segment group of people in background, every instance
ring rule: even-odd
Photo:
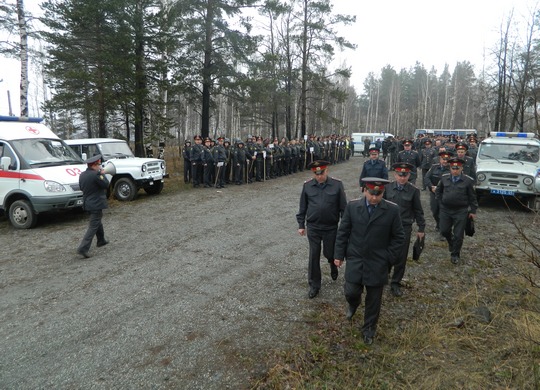
[[[474,135],[466,139],[445,138],[441,137],[434,140],[424,137],[415,140],[407,139],[400,140],[401,147],[397,147],[395,139],[388,141],[399,149],[395,156],[387,155],[380,159],[381,147],[374,143],[367,146],[359,181],[364,197],[346,203],[344,190],[341,182],[328,176],[329,161],[315,161],[309,165],[314,174],[313,179],[304,183],[300,200],[300,208],[296,216],[299,235],[307,235],[309,244],[308,280],[309,288],[308,298],[318,296],[321,286],[320,258],[322,253],[330,265],[330,273],[333,280],[337,280],[339,267],[347,260],[344,291],[348,306],[346,318],[351,320],[360,304],[363,291],[366,291],[364,317],[362,331],[365,345],[373,343],[381,306],[384,286],[390,281],[390,292],[397,297],[402,296],[401,283],[404,275],[414,223],[417,225],[416,239],[420,242],[424,241],[426,224],[419,191],[430,191],[430,207],[441,238],[447,241],[451,264],[459,265],[465,227],[468,219],[475,219],[478,206],[474,189],[476,179],[475,162],[477,140]],[[385,163],[389,156],[391,163],[389,170]],[[389,180],[389,173],[393,171],[393,181]],[[422,180],[416,180],[419,173]]]
[[[233,183],[237,185],[268,180],[302,171],[314,161],[321,159],[327,160],[334,164],[343,162],[349,159],[354,152],[354,146],[349,136],[332,135],[320,137],[312,135],[300,139],[274,138],[271,142],[269,138],[248,135],[246,141],[236,139],[233,143],[225,137],[218,137],[217,142],[208,137],[204,138],[198,135],[194,136],[194,141],[186,140],[182,152],[184,163],[184,183],[191,183],[196,188],[200,186],[222,188],[227,184]]]

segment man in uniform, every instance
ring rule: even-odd
[[[436,223],[436,230],[439,231],[439,224],[440,202],[435,195],[435,191],[438,184],[444,174],[448,174],[450,171],[448,164],[448,160],[452,157],[452,153],[445,151],[441,151],[439,154],[439,164],[434,164],[426,174],[424,180],[426,186],[430,192],[430,208],[433,217]],[[444,241],[444,238],[441,239]]]
[[[321,271],[320,267],[321,243],[323,247],[323,253],[330,265],[332,279],[336,280],[338,276],[338,271],[334,261],[334,245],[339,221],[345,209],[347,203],[345,191],[341,181],[328,176],[327,166],[330,162],[322,160],[317,160],[308,165],[315,176],[304,183],[300,199],[299,211],[296,216],[298,224],[298,233],[302,236],[307,235],[309,243],[309,259],[308,268],[309,298],[314,298],[319,293],[321,286]]]
[[[440,232],[447,240],[451,257],[452,264],[458,264],[460,260],[460,252],[463,244],[464,234],[467,218],[476,218],[476,213],[478,206],[477,200],[474,188],[474,182],[469,176],[462,174],[464,160],[455,157],[448,160],[450,168],[450,174],[444,174],[436,188],[436,196],[440,201]]]
[[[418,229],[416,236],[420,239],[424,237],[425,225],[424,213],[422,207],[419,189],[408,182],[409,176],[413,166],[406,163],[397,163],[393,165],[395,181],[385,187],[384,198],[398,205],[400,208],[401,221],[404,229],[405,237],[405,241],[398,259],[393,266],[393,274],[391,278],[391,292],[394,296],[399,297],[403,295],[401,288],[401,282],[404,276],[409,249],[413,223],[416,222]]]
[[[200,135],[195,135],[194,138],[195,145],[192,146],[189,152],[189,157],[191,165],[192,178],[193,188],[199,187],[203,180],[203,163],[204,147],[202,144],[202,139]]]
[[[398,154],[396,162],[399,162],[411,164],[414,168],[412,170],[410,175],[409,180],[412,184],[416,184],[417,172],[417,168],[421,166],[421,160],[420,156],[418,152],[412,149],[413,141],[409,139],[403,140],[403,146],[404,150],[400,151]]]
[[[202,159],[204,187],[209,188],[213,186],[212,180],[214,171],[214,163],[211,151],[212,145],[212,140],[207,136],[204,141],[204,146],[203,150]]]
[[[472,178],[475,183],[476,181],[476,171],[475,162],[473,158],[466,155],[469,148],[465,142],[460,142],[455,145],[456,153],[456,157],[461,159],[464,161],[463,166],[463,174],[467,175]]]
[[[422,190],[425,191],[426,189],[425,178],[424,180],[426,174],[434,163],[438,153],[432,146],[432,141],[429,139],[425,139],[423,143],[424,143],[424,147],[421,151],[421,160],[422,182]]]
[[[227,152],[224,146],[224,137],[220,136],[218,139],[218,144],[211,150],[212,154],[213,163],[215,167],[214,175],[215,179],[215,188],[225,188],[225,174],[227,158]]]
[[[388,180],[388,170],[384,161],[379,158],[379,154],[380,150],[373,145],[369,149],[369,159],[364,162],[361,174],[359,180],[360,185],[362,188],[362,179],[366,177],[377,177]]]
[[[187,184],[192,181],[192,174],[191,169],[190,154],[192,146],[191,145],[191,141],[189,140],[185,140],[185,142],[184,146],[182,150],[182,155],[184,163],[183,171],[184,175],[184,180],[185,184]]]
[[[89,222],[87,230],[76,252],[85,258],[90,258],[89,252],[94,236],[97,238],[97,247],[101,247],[109,243],[105,238],[104,230],[102,222],[103,209],[108,208],[106,193],[109,186],[109,182],[106,177],[101,168],[101,155],[96,155],[86,160],[87,170],[80,175],[79,180],[79,184],[80,188],[83,193],[83,209],[90,214]]]
[[[347,264],[345,272],[345,280],[344,291],[346,299],[349,305],[346,318],[351,320],[360,304],[363,289],[366,289],[364,320],[362,330],[364,343],[368,345],[373,343],[381,307],[384,287],[388,282],[388,270],[390,265],[395,264],[402,249],[405,237],[400,217],[400,210],[398,206],[383,199],[384,187],[390,182],[384,179],[376,178],[363,178],[364,197],[349,202],[346,208],[337,233],[334,256],[334,264],[340,268],[346,258]]]

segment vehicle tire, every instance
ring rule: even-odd
[[[145,192],[150,195],[156,195],[160,194],[163,189],[164,185],[162,181],[158,182],[156,182],[151,186],[144,187]]]
[[[529,197],[527,200],[527,207],[533,211],[535,212],[539,212],[540,210],[540,197],[536,196],[532,196],[534,197]]]
[[[114,196],[117,200],[122,201],[132,201],[135,197],[137,193],[137,188],[135,184],[131,179],[126,177],[122,177],[116,181],[114,188]]]
[[[17,200],[10,205],[9,212],[9,218],[12,225],[17,229],[29,229],[34,227],[37,223],[37,214],[35,214],[32,206],[30,202],[26,200]]]

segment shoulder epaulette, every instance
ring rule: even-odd
[[[303,183],[305,184],[309,183],[311,181],[315,179],[313,178],[311,178],[307,180]]]

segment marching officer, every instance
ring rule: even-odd
[[[316,160],[308,166],[315,176],[304,183],[300,199],[299,211],[296,216],[298,224],[298,233],[302,236],[307,235],[309,246],[308,281],[310,289],[308,295],[310,299],[317,296],[321,287],[321,271],[320,267],[321,245],[323,253],[330,265],[332,279],[336,280],[338,276],[338,270],[334,262],[334,248],[339,221],[345,209],[347,202],[344,187],[341,181],[328,176],[327,167],[330,162],[322,160]]]
[[[414,168],[411,171],[410,175],[409,180],[412,184],[416,183],[417,174],[417,170],[421,165],[421,160],[420,156],[418,152],[412,149],[413,141],[409,139],[405,139],[402,144],[404,149],[398,153],[397,160],[396,162],[399,162],[411,164]]]
[[[458,264],[460,260],[460,253],[463,243],[465,228],[467,222],[467,218],[475,219],[478,206],[476,195],[474,188],[475,183],[473,179],[463,173],[463,168],[464,160],[455,157],[448,160],[450,167],[450,174],[444,174],[436,188],[436,196],[440,203],[440,229],[441,235],[445,237],[448,243],[452,264]]]
[[[427,187],[424,179],[426,174],[435,162],[437,157],[438,152],[432,147],[432,141],[429,139],[425,139],[423,143],[425,147],[420,151],[421,156],[421,160],[422,182],[422,191],[426,190]]]
[[[439,224],[440,202],[436,197],[435,192],[437,186],[441,179],[444,174],[448,174],[450,171],[448,164],[448,160],[452,157],[451,153],[447,151],[441,151],[439,154],[439,163],[432,166],[425,176],[425,181],[426,185],[430,192],[430,208],[433,217],[436,223],[436,230],[439,231]]]
[[[463,166],[463,173],[469,176],[476,182],[476,170],[475,163],[474,159],[466,154],[469,148],[465,142],[460,142],[455,145],[456,153],[456,157],[461,159],[464,161]]]
[[[227,157],[226,150],[224,146],[224,137],[220,136],[218,139],[218,144],[213,147],[212,151],[212,155],[213,163],[215,168],[214,175],[216,179],[215,182],[215,188],[225,188],[225,177],[226,163]]]
[[[384,179],[388,179],[388,170],[386,164],[383,160],[379,159],[380,149],[373,145],[369,148],[369,159],[364,162],[363,166],[359,180],[360,185],[362,188],[362,179],[369,177],[376,177]]]
[[[414,167],[407,163],[397,163],[392,166],[394,173],[395,181],[387,185],[384,195],[384,198],[396,204],[400,207],[401,222],[405,233],[405,240],[401,251],[396,263],[390,267],[389,273],[393,267],[393,273],[391,279],[391,292],[394,296],[399,297],[403,295],[401,288],[401,282],[404,275],[410,244],[413,223],[416,222],[418,228],[417,237],[421,239],[425,234],[425,224],[424,214],[421,202],[420,193],[419,189],[408,182],[411,171]]]

